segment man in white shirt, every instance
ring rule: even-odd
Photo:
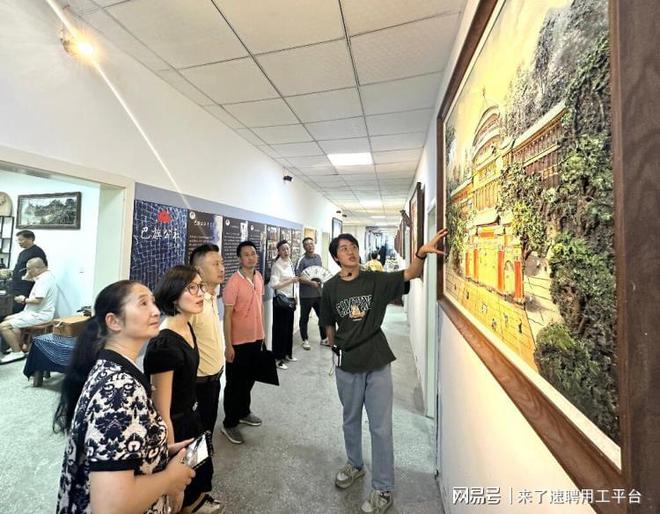
[[[197,341],[200,359],[197,373],[196,394],[200,416],[205,429],[213,433],[217,417],[218,406],[221,388],[220,379],[224,370],[225,361],[224,356],[225,346],[217,299],[217,290],[224,280],[224,264],[218,246],[214,244],[204,244],[194,249],[190,257],[190,263],[198,272],[202,280],[206,284],[207,290],[204,296],[204,304],[202,313],[193,316],[191,322]]]
[[[57,298],[57,284],[54,276],[48,269],[42,258],[36,257],[28,261],[26,266],[27,272],[23,280],[33,280],[35,284],[28,297],[21,295],[15,297],[15,302],[25,304],[25,309],[18,313],[7,316],[0,326],[0,334],[11,348],[12,352],[4,357],[0,362],[4,364],[22,359],[25,355],[21,348],[21,339],[22,329],[52,321],[54,317]]]

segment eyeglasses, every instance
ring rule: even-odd
[[[186,291],[190,294],[194,296],[194,295],[198,295],[201,290],[202,294],[207,292],[207,287],[205,283],[193,283],[195,282],[188,284],[185,288]]]

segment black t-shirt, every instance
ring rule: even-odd
[[[338,274],[324,284],[322,296],[320,322],[323,327],[337,325],[335,343],[343,352],[340,368],[345,371],[356,372],[370,371],[381,368],[395,359],[381,328],[388,303],[403,294],[405,285],[403,271],[387,273],[366,271],[360,271],[358,277],[351,281],[342,280]]]
[[[22,250],[19,254],[15,265],[13,269],[12,278],[12,295],[29,295],[34,285],[34,281],[25,281],[21,278],[26,274],[28,261],[33,258],[40,257],[46,265],[48,264],[45,253],[39,246],[34,245],[29,248]]]
[[[148,344],[144,359],[144,366],[145,374],[150,380],[151,375],[169,371],[173,371],[172,398],[170,411],[174,428],[176,433],[179,418],[181,414],[188,414],[193,411],[196,403],[196,379],[199,362],[199,354],[196,339],[193,332],[194,348],[190,346],[186,340],[177,333],[169,329],[162,329],[158,336],[152,339]],[[177,441],[179,434],[174,433]]]

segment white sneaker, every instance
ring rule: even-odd
[[[287,362],[296,362],[299,360],[296,357],[292,356],[287,356],[286,359]]]
[[[6,364],[20,360],[24,359],[27,355],[23,352],[22,351],[14,352],[12,350],[12,352],[6,355],[0,359],[0,364]]]
[[[306,350],[310,350],[311,348],[310,344],[307,340],[303,340],[302,344],[302,348]]]
[[[382,491],[372,490],[369,496],[361,506],[361,511],[364,513],[368,513],[381,514],[391,507],[393,502],[391,493]]]
[[[320,344],[323,346],[330,346],[327,338],[322,340],[321,340]]]
[[[284,370],[287,370],[288,368],[288,367],[283,360],[277,362],[277,368]]]

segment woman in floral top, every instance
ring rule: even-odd
[[[170,513],[169,505],[179,503],[183,491],[195,472],[183,463],[186,441],[167,447],[167,427],[151,402],[149,383],[134,363],[144,343],[159,332],[159,313],[149,289],[136,281],[119,281],[100,291],[95,303],[95,314],[79,337],[62,386],[62,393],[55,417],[55,428],[68,434],[58,497],[57,514],[121,512],[126,513]],[[168,462],[168,455],[178,454]]]

